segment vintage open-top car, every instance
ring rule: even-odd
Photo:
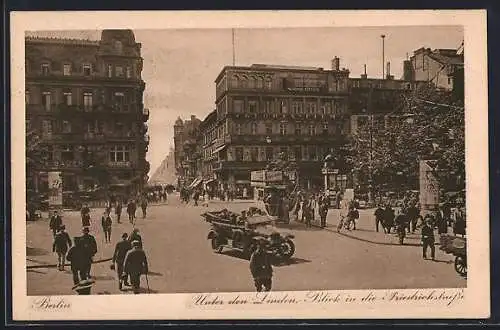
[[[268,253],[279,260],[287,260],[295,253],[295,245],[292,240],[295,235],[279,230],[274,223],[275,220],[264,213],[260,214],[254,214],[248,217],[237,214],[227,210],[223,210],[218,212],[207,212],[202,214],[203,218],[212,225],[212,227],[207,237],[211,242],[211,246],[214,252],[221,253],[224,248],[241,251],[245,256],[249,257],[257,247],[259,240],[266,240],[265,248]]]

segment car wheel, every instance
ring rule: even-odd
[[[287,259],[291,258],[295,251],[295,246],[293,242],[293,241],[289,240],[285,240],[282,244],[283,257],[286,259]]]

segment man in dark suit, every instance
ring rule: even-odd
[[[53,252],[56,252],[58,256],[58,270],[63,271],[65,263],[65,257],[68,250],[72,245],[72,243],[68,233],[65,230],[65,226],[61,225],[54,239],[53,246]]]
[[[127,252],[125,259],[123,263],[123,272],[122,276],[126,277],[128,275],[130,278],[131,283],[134,293],[135,294],[139,293],[140,285],[140,275],[148,273],[148,265],[147,258],[144,251],[140,247],[139,241],[132,241],[132,249]]]
[[[273,270],[271,264],[270,259],[267,253],[264,248],[265,242],[264,240],[259,240],[259,244],[256,251],[252,255],[250,259],[250,270],[252,275],[254,279],[254,284],[258,293],[264,289],[264,291],[270,291],[272,286],[272,278]]]
[[[126,255],[128,251],[132,248],[131,244],[128,240],[128,233],[123,233],[122,236],[122,240],[116,244],[115,249],[112,260],[112,268],[114,268],[116,263],[116,271],[118,276],[119,284],[119,289],[122,290],[123,284],[129,286],[127,279],[127,277],[123,277],[123,266]]]
[[[54,210],[51,218],[49,224],[49,228],[52,232],[53,233],[53,237],[55,237],[57,232],[61,226],[62,224],[62,219],[57,210]]]
[[[429,247],[431,250],[431,256],[433,261],[435,258],[435,251],[434,240],[435,242],[433,227],[430,218],[426,218],[426,220],[421,230],[421,234],[423,250],[423,259],[427,259],[427,248]]]
[[[94,236],[89,233],[89,228],[84,226],[83,230],[83,234],[80,238],[80,240],[83,250],[84,261],[83,264],[84,268],[83,271],[85,275],[85,279],[90,279],[90,274],[92,263],[92,259],[97,252],[97,244]]]

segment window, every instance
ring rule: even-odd
[[[296,123],[295,126],[295,135],[296,135],[300,136],[302,133],[302,125],[300,123]]]
[[[312,160],[317,160],[317,158],[316,147],[309,147],[309,158]]]
[[[243,112],[243,108],[244,104],[243,100],[234,100],[233,104],[234,110],[235,113],[239,113]]]
[[[63,162],[68,161],[73,161],[75,157],[74,158],[74,153],[73,146],[69,145],[63,145],[61,148],[61,159]]]
[[[312,135],[316,135],[316,128],[314,124],[310,124],[312,125],[309,125],[309,135],[314,136]]]
[[[130,151],[128,146],[116,146],[116,145],[110,148],[110,161],[113,162],[126,162],[130,161]]]
[[[117,77],[123,77],[124,75],[123,67],[121,66],[116,66],[115,71]]]
[[[450,77],[448,77],[448,84],[450,85],[452,82],[452,78]]]
[[[296,101],[292,103],[292,113],[294,114],[298,114],[302,113],[302,102],[301,102]]]
[[[262,89],[264,84],[263,79],[261,78],[257,78],[256,82],[256,86],[258,89]]]
[[[251,124],[251,134],[256,135],[257,133],[257,122],[256,124],[255,122]]]
[[[83,95],[84,107],[86,111],[88,111],[92,109],[93,103],[92,105],[93,97],[92,92],[84,92]]]
[[[288,158],[288,147],[280,147],[280,156],[282,156],[284,160],[287,160]]]
[[[256,85],[256,81],[255,78],[249,78],[248,83],[248,88],[253,89],[255,89]]]
[[[232,76],[230,82],[230,86],[233,88],[238,88],[239,86],[239,78],[236,76]]]
[[[119,110],[120,111],[124,111],[124,97],[125,97],[123,92],[115,92],[114,95],[114,103],[115,109]]]
[[[132,76],[132,71],[130,66],[127,66],[126,69],[126,78],[130,79]]]
[[[113,69],[112,65],[108,65],[107,68],[108,76],[110,79],[113,75]]]
[[[280,135],[286,135],[287,133],[287,123],[280,123],[279,125]]]
[[[92,72],[91,64],[83,64],[83,74],[86,76],[90,76]]]
[[[46,111],[50,111],[51,109],[51,93],[49,92],[43,92],[42,97],[42,101],[44,108]]]
[[[249,101],[248,105],[248,109],[250,113],[256,113],[257,111],[257,102],[255,101]]]
[[[295,160],[301,160],[302,158],[302,150],[300,146],[294,148],[294,154]]]
[[[325,136],[326,135],[328,134],[328,123],[324,123],[323,125],[322,132]]]
[[[272,111],[272,101],[268,100],[266,100],[265,103],[265,113],[270,114]]]
[[[281,101],[280,108],[280,113],[282,113],[282,114],[287,112],[287,110],[286,101]]]
[[[240,83],[241,81],[241,87],[243,88],[247,88],[248,86],[248,77],[244,76],[241,80]]]
[[[117,53],[122,53],[123,47],[123,45],[121,41],[115,40],[113,44],[114,48]]]
[[[256,147],[252,147],[254,148],[251,148],[250,152],[251,160],[254,161],[258,161],[258,148]]]
[[[31,103],[30,93],[27,89],[25,92],[25,103],[28,105],[32,104]]]
[[[273,148],[271,147],[266,147],[265,152],[266,160],[269,161],[273,159]]]
[[[235,157],[236,161],[242,161],[243,159],[243,148],[241,147],[236,147],[235,150]]]
[[[64,103],[65,105],[70,106],[72,105],[72,93],[70,92],[65,92],[63,93]]]
[[[42,136],[50,136],[52,133],[52,121],[50,120],[43,120],[42,123]]]
[[[242,125],[239,123],[237,123],[235,127],[236,133],[236,135],[241,135],[242,133]]]
[[[53,160],[53,156],[54,150],[52,145],[49,145],[45,147],[45,149],[42,153],[44,159],[48,161],[52,161]]]
[[[72,129],[71,128],[71,123],[69,121],[65,120],[63,120],[62,123],[62,133],[71,133]]]
[[[41,66],[41,71],[42,75],[46,76],[49,75],[50,71],[50,68],[49,63],[42,63]]]
[[[270,80],[266,80],[266,88],[268,89],[272,89],[272,80],[268,79]]]
[[[71,75],[71,64],[64,64],[63,67],[63,74],[64,76],[68,76]]]
[[[265,126],[266,130],[266,134],[269,135],[273,134],[272,123],[266,123]]]

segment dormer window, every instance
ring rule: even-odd
[[[121,41],[115,40],[113,45],[116,52],[118,53],[122,53],[123,49],[123,45]]]
[[[83,64],[83,75],[86,76],[90,76],[92,72],[92,68],[91,64],[86,63],[88,64]]]
[[[41,71],[42,75],[46,76],[49,75],[50,70],[50,66],[49,63],[42,63],[41,66]]]

